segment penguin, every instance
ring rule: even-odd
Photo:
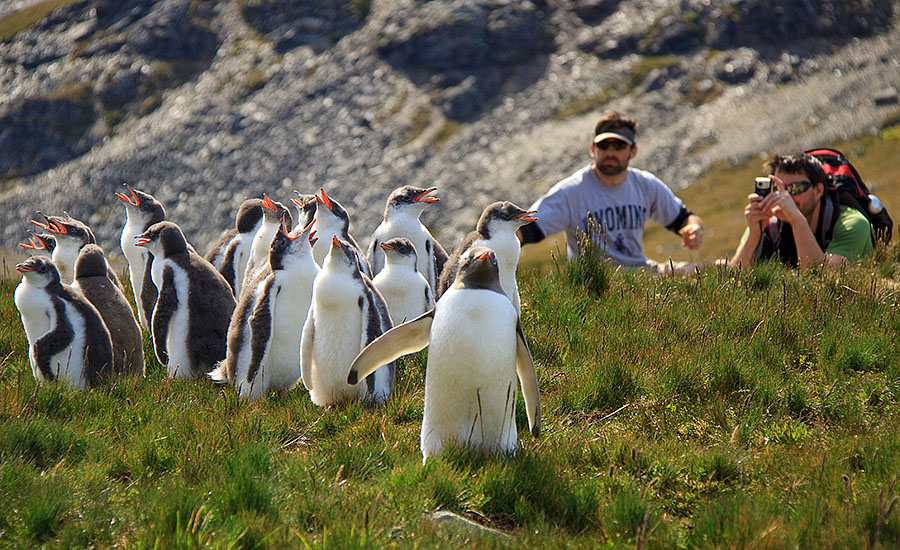
[[[15,267],[23,276],[14,294],[14,302],[21,315],[29,347],[29,360],[34,376],[39,383],[48,380],[61,379],[70,385],[80,389],[89,388],[111,373],[113,366],[112,344],[109,333],[98,311],[81,293],[61,281],[58,270],[52,261],[45,256],[32,256]]]
[[[339,202],[327,196],[324,189],[320,189],[319,194],[316,195],[317,202],[315,220],[313,228],[318,241],[313,249],[314,257],[321,267],[326,257],[329,253],[333,235],[349,246],[357,253],[360,270],[371,279],[372,273],[366,257],[357,243],[350,234],[349,229],[350,222],[349,215]]]
[[[500,285],[498,262],[492,250],[482,247],[471,247],[462,254],[454,283],[437,302],[433,309],[417,318],[395,327],[368,345],[352,363],[347,378],[348,384],[353,384],[383,363],[430,346],[426,365],[423,420],[420,437],[420,444],[424,463],[429,457],[439,454],[445,445],[450,444],[481,449],[489,453],[515,454],[517,431],[515,419],[516,377],[521,385],[530,431],[537,438],[540,428],[540,403],[536,370],[516,312]]]
[[[189,248],[181,230],[175,223],[164,221],[153,225],[135,238],[135,245],[148,248],[154,257],[151,276],[159,294],[151,316],[151,332],[155,352],[158,359],[166,368],[169,377],[199,377],[211,371],[219,360],[225,359],[228,324],[235,307],[235,302],[231,288],[222,276],[210,263]]]
[[[27,243],[19,243],[20,247],[30,250],[33,250],[36,255],[45,255],[50,257],[56,245],[56,241],[53,235],[44,232],[40,233],[29,231],[30,236]]]
[[[72,286],[81,292],[99,312],[110,334],[113,354],[113,373],[117,375],[137,375],[144,376],[145,370],[141,330],[124,293],[109,281],[107,274],[108,266],[102,248],[95,244],[87,244],[81,250],[75,264],[75,281]]]
[[[290,232],[286,220],[272,241],[267,265],[257,278],[245,289],[234,311],[229,327],[226,359],[208,376],[216,382],[233,384],[240,398],[255,400],[273,391],[281,391],[293,388],[300,379],[299,354],[302,327],[306,319],[312,297],[313,282],[320,269],[313,259],[309,234],[311,222],[299,232]]]
[[[242,286],[252,282],[267,260],[272,240],[282,224],[282,220],[286,217],[291,220],[291,213],[284,204],[271,200],[265,193],[260,204],[263,210],[263,221],[253,237],[249,256],[243,276]]]
[[[166,214],[163,204],[150,194],[134,189],[128,183],[124,184],[131,196],[116,192],[115,196],[124,203],[126,211],[126,221],[121,232],[120,246],[129,266],[129,278],[137,307],[139,323],[147,331],[151,330],[150,320],[158,292],[152,281],[151,272],[153,259],[148,249],[135,246],[135,237],[141,234],[154,224],[165,220]]]
[[[372,280],[374,285],[384,297],[392,320],[395,325],[417,317],[435,306],[430,286],[425,278],[416,268],[417,262],[416,248],[408,238],[396,237],[380,244],[385,260],[385,266]]]
[[[366,275],[360,271],[357,253],[350,244],[332,236],[331,249],[314,281],[310,310],[304,325],[300,348],[301,378],[314,404],[327,407],[359,399],[381,404],[389,397],[395,371],[393,361],[371,368],[364,384],[347,385],[347,373],[352,361],[366,345],[391,327],[391,320],[383,298]]]
[[[52,251],[51,258],[59,271],[62,281],[70,284],[74,283],[74,271],[75,263],[82,248],[88,244],[96,244],[96,239],[90,227],[85,223],[71,217],[66,213],[62,216],[50,216],[49,218],[40,212],[36,212],[43,220],[32,220],[33,224],[48,230],[53,236],[56,243]],[[124,288],[119,280],[117,275],[111,266],[107,265],[107,276],[114,285],[124,292]]]
[[[516,270],[521,250],[521,246],[515,231],[521,226],[536,220],[533,211],[525,211],[509,201],[500,201],[491,204],[484,210],[477,224],[475,231],[468,233],[457,247],[444,267],[439,284],[438,299],[454,281],[459,260],[464,251],[473,246],[482,246],[492,249],[498,259],[500,283],[514,305],[518,314],[521,310],[516,278]]]
[[[243,278],[249,258],[253,240],[263,221],[263,214],[262,199],[251,198],[245,200],[241,205],[236,216],[235,227],[226,231],[211,248],[205,257],[223,276],[232,288],[235,298],[240,296]]]
[[[314,221],[317,205],[317,200],[316,195],[310,195],[302,194],[295,190],[294,192],[296,196],[291,198],[291,202],[298,210],[297,217],[297,221],[293,229],[294,232],[301,230]]]
[[[367,253],[367,257],[373,272],[376,276],[384,266],[384,253],[379,245],[395,237],[405,237],[411,240],[418,255],[416,269],[426,278],[433,292],[437,287],[437,283],[444,265],[448,258],[448,254],[419,219],[426,206],[438,202],[439,198],[428,195],[437,189],[434,187],[426,189],[407,185],[394,190],[389,196],[382,221],[373,234]]]

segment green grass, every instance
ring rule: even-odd
[[[900,475],[900,365],[898,355],[900,277],[881,276],[900,260],[899,247],[840,272],[796,272],[766,263],[741,273],[710,267],[690,277],[654,278],[646,274],[613,270],[596,259],[521,272],[522,320],[539,373],[544,425],[539,439],[527,435],[524,407],[519,403],[520,446],[516,457],[499,458],[453,447],[423,466],[418,445],[426,352],[401,360],[393,396],[381,409],[355,404],[326,411],[314,406],[301,388],[257,403],[241,403],[232,392],[203,381],[169,380],[150,354],[146,379],[125,379],[82,392],[54,383],[36,387],[27,362],[24,335],[11,298],[17,281],[0,282],[0,488],[8,514],[0,514],[0,547],[193,548],[582,548],[892,548],[900,544],[897,480]],[[432,521],[432,512],[447,510],[510,536]],[[599,283],[585,274],[600,273]]]
[[[78,0],[40,0],[26,7],[12,12],[1,18],[0,19],[0,40],[6,40],[35,24],[57,9],[67,6],[76,2]]]

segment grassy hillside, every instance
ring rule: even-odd
[[[650,221],[645,234],[645,255],[658,261],[665,261],[670,258],[677,261],[711,262],[732,255],[746,226],[743,210],[747,195],[753,191],[753,178],[761,174],[764,157],[738,165],[724,164],[716,166],[695,183],[677,193],[689,208],[698,213],[704,220],[706,228],[704,243],[700,250],[692,251],[683,248],[679,237]],[[867,135],[845,142],[829,145],[844,152],[861,174],[872,192],[878,196],[895,219],[900,207],[900,125],[888,125],[879,135]],[[523,248],[522,262],[528,264],[546,262],[557,249],[561,251],[561,257],[565,257],[565,243],[560,234],[544,242]],[[633,163],[641,168],[640,154]]]
[[[900,545],[900,513],[897,508],[900,459],[900,364],[897,360],[900,249],[879,250],[878,257],[840,273],[796,273],[768,263],[741,274],[714,267],[687,278],[652,278],[643,273],[617,272],[593,259],[522,273],[523,323],[538,368],[544,423],[540,438],[528,436],[523,405],[519,402],[520,449],[515,457],[495,458],[453,448],[423,466],[417,443],[423,410],[424,352],[400,362],[395,394],[379,409],[356,404],[325,411],[314,406],[301,388],[254,404],[238,402],[233,392],[204,381],[169,380],[151,357],[147,379],[126,379],[83,393],[53,383],[37,388],[27,363],[25,337],[11,297],[16,281],[0,282],[0,492],[5,512],[0,515],[0,548],[555,548],[893,548]],[[451,512],[497,531],[485,531],[456,520],[436,521],[433,512]]]

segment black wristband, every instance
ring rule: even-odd
[[[665,228],[677,234],[682,227],[687,224],[688,217],[693,214],[691,211],[687,210],[683,204],[677,216],[670,224]]]
[[[536,222],[532,222],[523,226],[518,230],[521,238],[521,243],[525,244],[538,242],[544,239],[545,235]]]

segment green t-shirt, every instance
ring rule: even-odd
[[[874,252],[871,235],[871,227],[865,216],[854,208],[844,205],[840,205],[838,218],[835,223],[832,235],[832,239],[825,251],[826,254],[835,254],[845,257],[852,262]],[[742,236],[741,243],[745,242],[749,236],[749,228],[747,228]]]
[[[825,251],[826,254],[835,254],[843,256],[852,261],[857,260],[873,252],[870,224],[864,215],[854,208],[842,204],[839,208],[839,215],[834,228],[831,242]]]

